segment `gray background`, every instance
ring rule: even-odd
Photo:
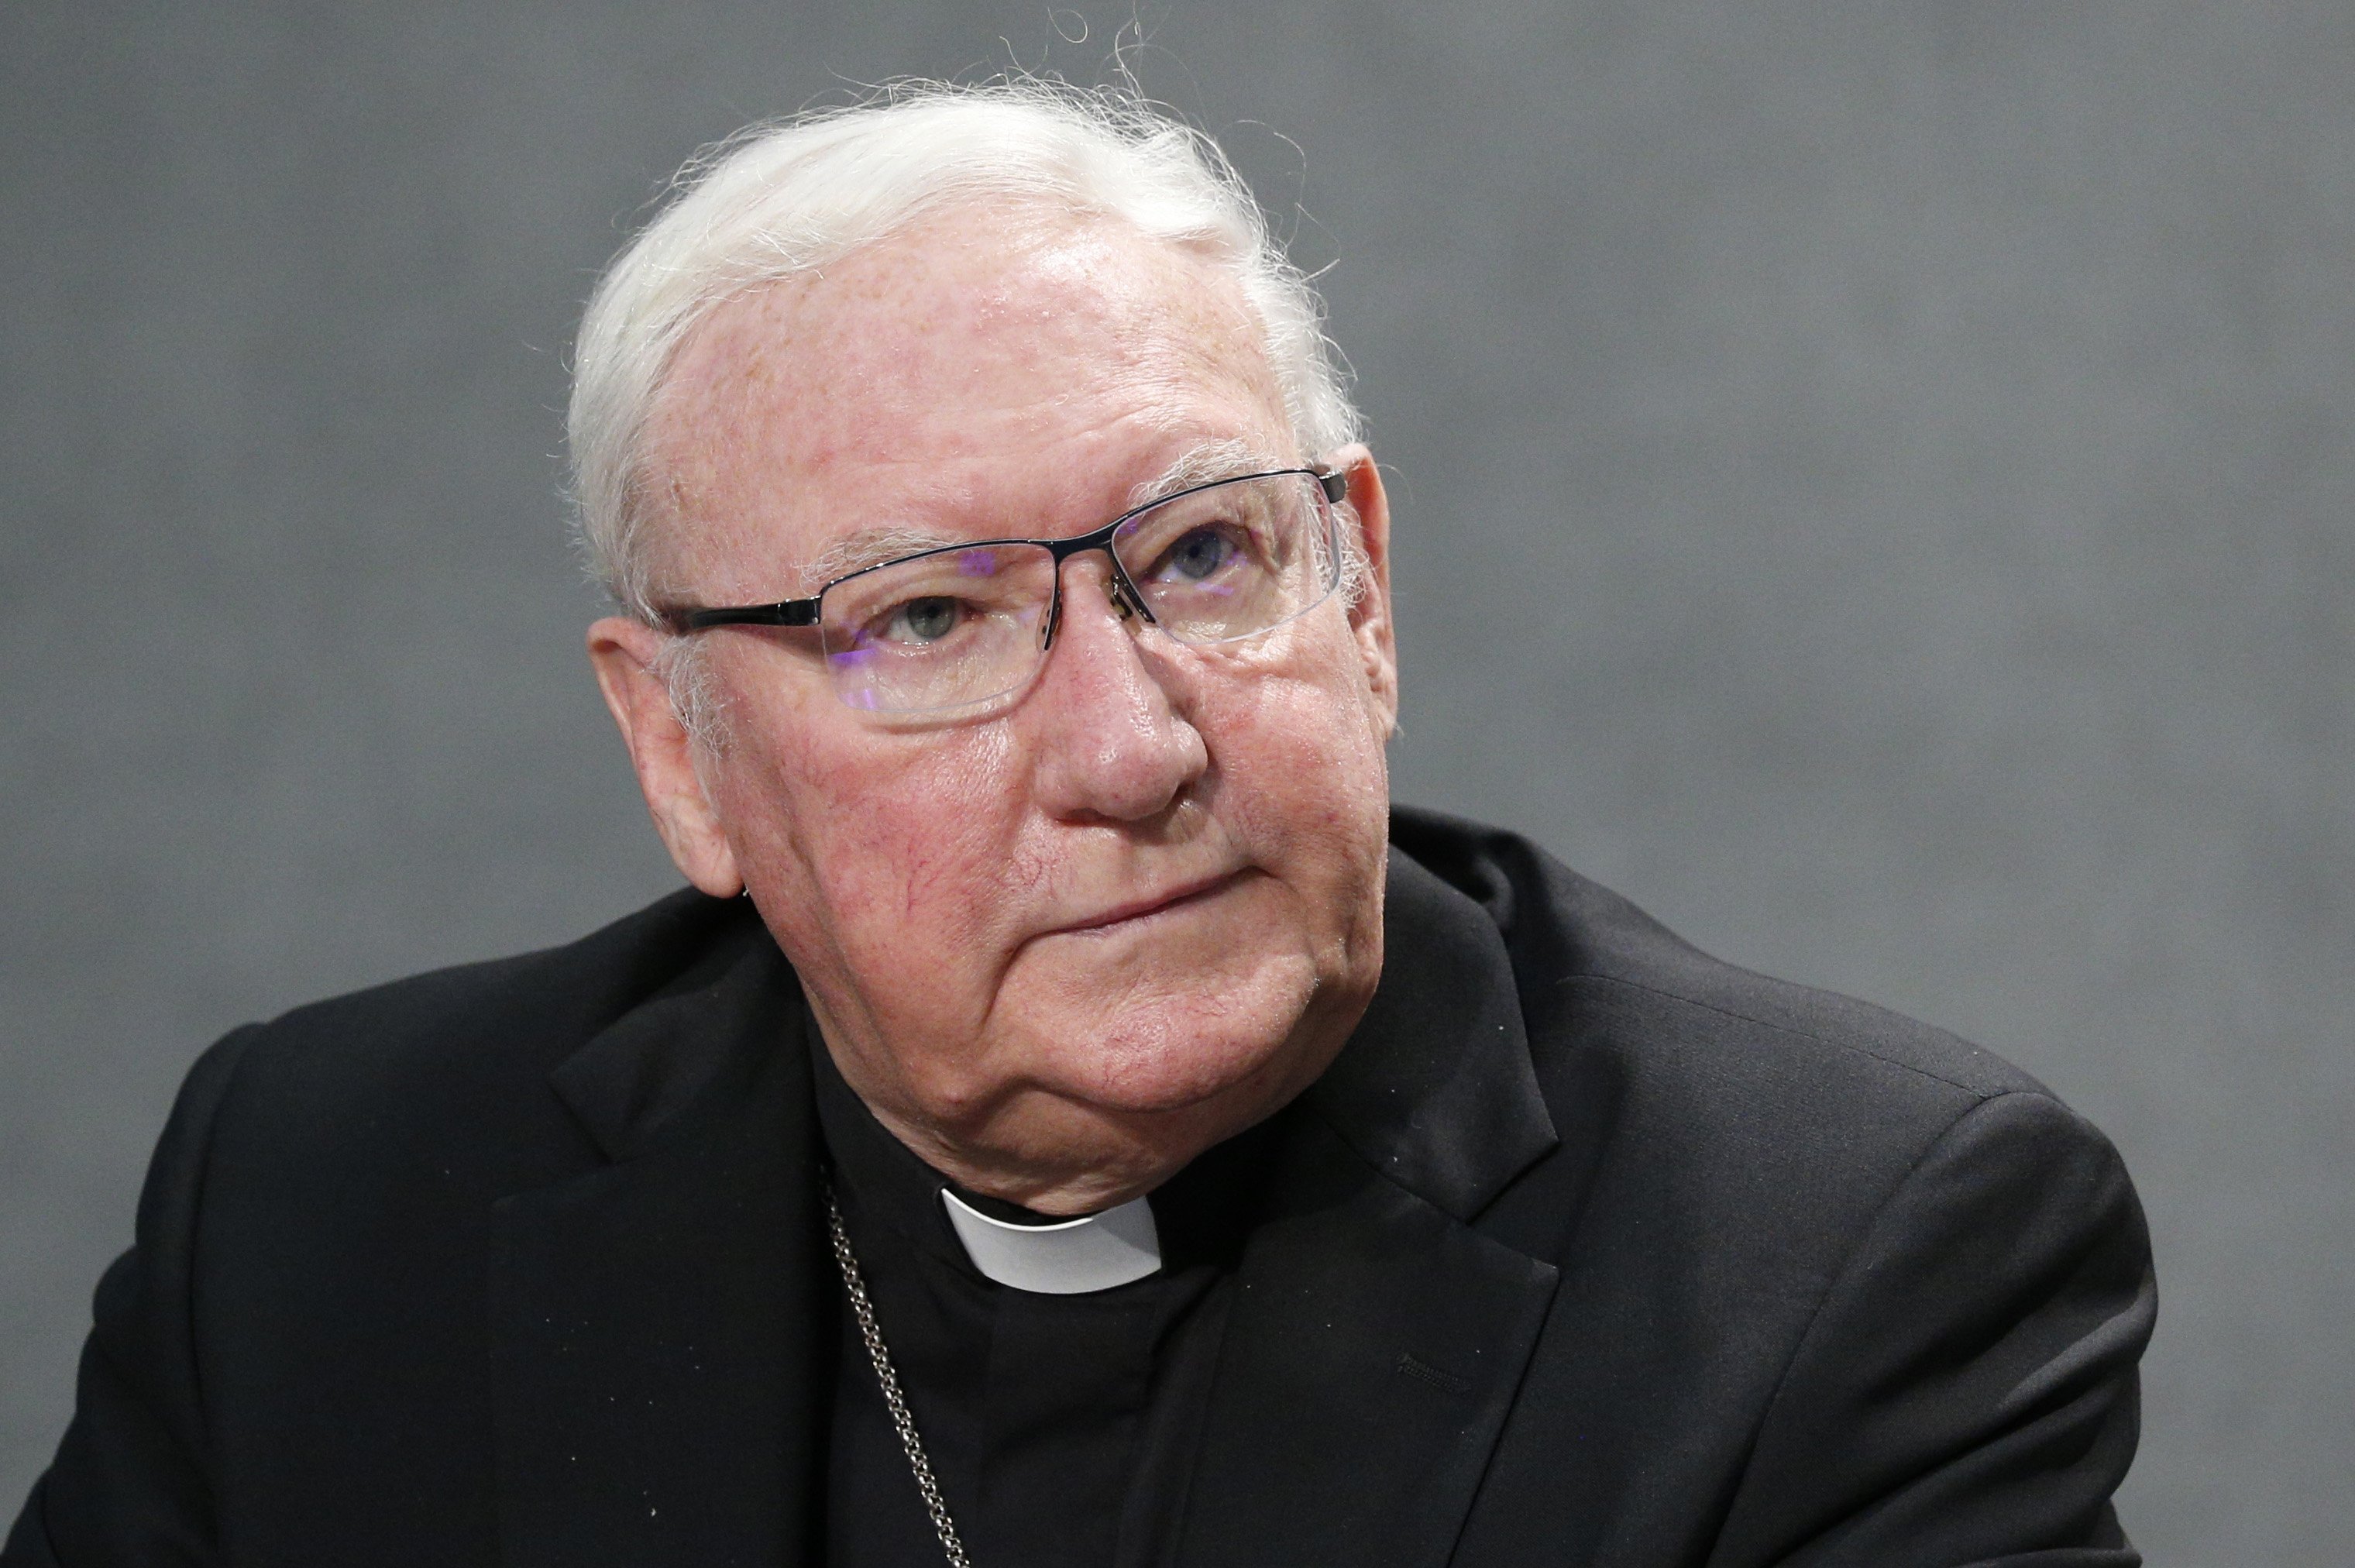
[[[2114,1133],[2152,1213],[2164,1296],[2127,1523],[2161,1563],[2342,1564],[2355,1549],[2348,957],[2355,953],[2350,699],[2355,610],[2355,6],[2302,4],[1356,4],[1151,8],[1144,82],[1225,138],[1326,282],[1395,490],[1408,701],[1398,792],[1520,827],[1722,955],[1925,1015],[2019,1059]],[[672,886],[577,649],[592,602],[565,555],[555,489],[564,352],[578,300],[661,176],[702,140],[863,80],[1040,63],[1094,80],[1121,11],[1050,15],[1039,4],[279,6],[13,3],[0,17],[0,1509],[13,1510],[63,1423],[90,1285],[127,1236],[139,1167],[192,1054],[234,1022],[422,966],[564,940]]]

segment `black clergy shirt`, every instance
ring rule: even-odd
[[[1155,1275],[1107,1290],[1074,1295],[1039,1294],[994,1283],[977,1270],[948,1221],[940,1194],[951,1184],[884,1129],[844,1082],[821,1047],[812,1052],[819,1118],[847,1229],[891,1358],[947,1507],[977,1568],[1150,1568],[1173,1539],[1225,1321],[1232,1274],[1283,1115],[1203,1155],[1151,1197],[1164,1264]],[[827,1470],[827,1560],[833,1568],[875,1568],[944,1560],[859,1334],[845,1311]],[[1042,1217],[958,1189],[974,1206],[1016,1222]]]

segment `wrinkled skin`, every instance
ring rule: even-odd
[[[805,634],[741,628],[700,633],[726,734],[708,748],[685,731],[654,666],[663,635],[626,618],[597,622],[589,648],[660,832],[685,875],[709,894],[748,893],[801,976],[830,1054],[883,1124],[932,1166],[973,1189],[1054,1213],[1087,1212],[1150,1190],[1204,1148],[1277,1110],[1327,1068],[1364,1009],[1379,975],[1388,795],[1384,745],[1396,719],[1385,497],[1367,452],[1298,453],[1241,293],[1208,261],[1103,221],[1003,209],[940,217],[826,270],[727,304],[698,325],[672,364],[652,430],[665,591],[681,603],[753,603],[815,592],[811,563],[849,534],[907,524],[953,538],[1072,535],[1100,527],[1186,451],[1239,439],[1284,467],[1318,457],[1348,469],[1351,497],[1339,513],[1369,560],[1369,587],[1246,644],[1191,648],[1115,614],[1101,553],[1066,563],[1064,625],[1036,679],[1013,699],[950,721],[881,720],[841,702]]]

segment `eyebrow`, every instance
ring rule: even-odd
[[[1284,469],[1288,462],[1272,457],[1239,437],[1202,442],[1184,451],[1156,478],[1133,487],[1127,499],[1131,510],[1185,490],[1221,480]]]
[[[802,568],[802,576],[806,591],[813,593],[834,581],[906,556],[964,542],[962,539],[904,524],[862,528],[834,542]]]

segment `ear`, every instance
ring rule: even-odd
[[[588,653],[606,702],[627,744],[641,788],[655,827],[680,871],[700,891],[717,897],[733,897],[744,888],[736,859],[698,772],[695,743],[681,720],[655,663],[665,635],[631,618],[607,617],[594,623],[587,635]]]
[[[1364,562],[1365,578],[1362,592],[1350,611],[1350,622],[1363,660],[1369,693],[1386,737],[1396,733],[1399,704],[1398,674],[1390,571],[1390,517],[1386,495],[1375,461],[1366,445],[1355,443],[1334,453],[1329,461],[1347,475],[1348,488],[1342,517],[1345,528],[1354,523],[1356,539]]]

